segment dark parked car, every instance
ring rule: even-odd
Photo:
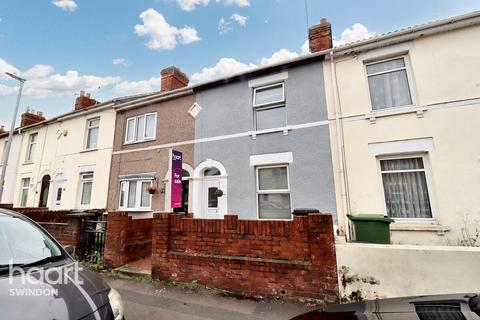
[[[123,319],[123,305],[120,295],[106,284],[99,276],[78,264],[63,247],[40,226],[25,216],[9,210],[0,209],[0,319],[100,319],[119,320]]]
[[[441,295],[400,298],[372,300],[340,305],[331,306],[320,309],[296,317],[291,320],[400,320],[467,320],[480,319],[480,297],[476,294],[457,294],[453,295]]]

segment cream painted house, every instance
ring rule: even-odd
[[[18,162],[21,144],[22,144],[22,135],[16,130],[13,135],[12,138],[11,150],[8,158],[6,171],[4,188],[0,203],[13,203],[14,192],[15,188],[16,176],[18,168]],[[6,144],[8,139],[8,132],[0,132],[0,154],[3,160]],[[3,161],[0,164],[0,169],[1,171]]]
[[[14,206],[27,207],[47,207],[54,210],[65,209],[99,209],[106,208],[115,121],[114,101],[99,103],[82,93],[77,102],[74,111],[57,117],[30,125],[21,129],[22,141],[19,152],[19,162],[13,200]]]
[[[324,62],[324,68],[335,180],[340,233],[351,235],[351,227],[346,218],[346,213],[356,214],[373,213],[387,214],[396,220],[392,225],[392,242],[398,244],[458,245],[464,239],[463,231],[465,227],[473,234],[480,223],[480,11],[386,34],[359,42],[335,48]]]

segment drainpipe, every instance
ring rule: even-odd
[[[336,127],[336,138],[337,150],[338,156],[337,154],[340,169],[341,187],[341,199],[344,222],[345,236],[347,241],[351,240],[350,239],[350,226],[346,215],[350,212],[348,197],[348,193],[347,180],[345,168],[344,139],[343,141],[343,126],[341,118],[340,109],[338,98],[338,90],[337,85],[336,70],[334,58],[334,50],[330,51],[331,65],[331,71],[332,87],[334,99],[334,111]]]

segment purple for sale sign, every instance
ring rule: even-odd
[[[172,150],[171,153],[171,169],[170,167],[171,173],[171,208],[182,208],[182,153],[178,151]]]

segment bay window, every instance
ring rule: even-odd
[[[152,185],[152,180],[127,180],[120,182],[120,191],[119,208],[124,210],[128,209],[137,210],[151,210],[151,199],[152,197],[148,190]]]

